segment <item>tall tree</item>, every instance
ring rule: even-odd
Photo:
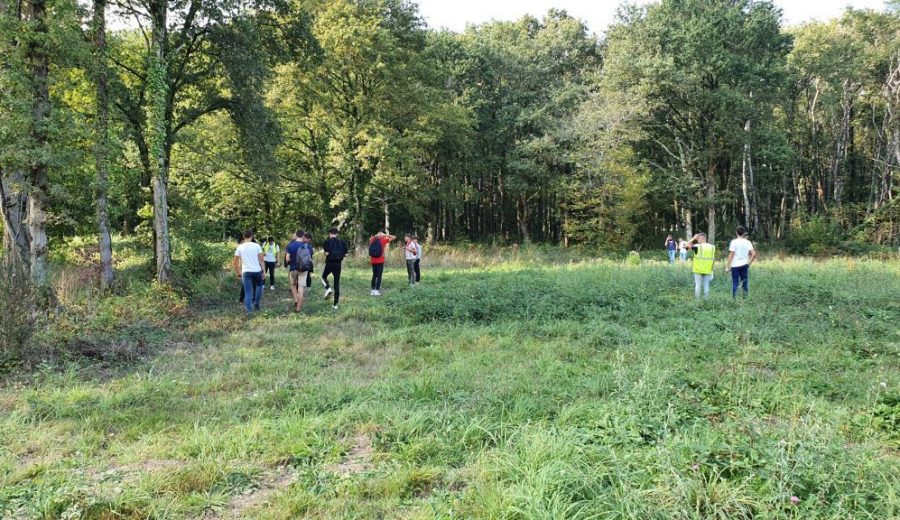
[[[34,27],[27,48],[27,54],[30,67],[32,90],[32,117],[30,133],[36,152],[32,158],[29,175],[30,188],[28,211],[28,223],[30,238],[30,267],[32,281],[45,292],[49,290],[49,254],[47,232],[47,213],[50,191],[48,158],[51,154],[49,133],[50,127],[49,58],[49,44],[47,22],[47,6],[45,0],[28,0],[29,21]]]
[[[106,31],[106,0],[93,0],[93,18],[94,68],[96,88],[95,154],[96,179],[96,195],[98,239],[100,258],[100,281],[102,289],[110,289],[114,278],[112,252],[108,207],[109,175],[109,106]]]

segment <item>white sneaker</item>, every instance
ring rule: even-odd
[[[373,289],[370,291],[370,295],[372,296],[376,296],[377,295],[377,291]]]
[[[270,288],[270,290],[275,290],[275,286],[273,285],[271,285]]]
[[[330,288],[327,288],[324,294],[324,298],[328,298],[334,292],[332,288],[328,287]]]
[[[380,290],[376,290],[375,293],[376,296],[382,296],[382,292],[381,294]]]
[[[327,288],[328,287],[327,283],[324,279],[320,278],[319,279],[323,285],[323,286]]]
[[[334,311],[338,310],[338,305],[333,305],[333,310],[336,310]]]

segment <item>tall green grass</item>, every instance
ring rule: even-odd
[[[243,498],[251,505],[239,512],[246,518],[451,518],[555,519],[604,518],[892,518],[900,516],[900,377],[900,266],[897,262],[784,260],[763,262],[751,270],[751,299],[733,302],[725,276],[717,272],[710,301],[695,302],[689,268],[645,260],[637,267],[619,261],[540,257],[468,259],[425,266],[423,285],[405,289],[405,271],[389,266],[384,298],[368,298],[368,271],[350,266],[345,276],[341,309],[334,313],[317,283],[303,315],[288,314],[286,289],[266,293],[262,315],[240,322],[235,282],[212,276],[201,313],[194,299],[183,300],[191,314],[172,323],[193,333],[172,334],[164,320],[170,310],[131,314],[123,322],[141,322],[161,336],[153,356],[110,376],[77,368],[45,370],[0,389],[0,511],[14,518],[193,518],[227,514]],[[288,484],[273,488],[273,474],[286,476]]]

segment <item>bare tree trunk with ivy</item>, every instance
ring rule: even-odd
[[[167,191],[168,183],[168,160],[167,153],[168,131],[167,113],[168,87],[166,45],[167,35],[167,0],[153,0],[149,5],[152,22],[151,49],[147,76],[148,96],[149,103],[148,112],[148,125],[150,150],[153,172],[153,194],[156,270],[156,281],[166,284],[171,280],[171,266],[168,215]]]
[[[49,296],[49,277],[48,240],[46,230],[47,216],[46,209],[49,199],[49,170],[46,156],[49,150],[50,100],[48,84],[49,68],[49,59],[47,51],[48,31],[46,21],[46,5],[44,0],[31,0],[29,4],[30,19],[34,26],[35,35],[28,44],[28,58],[30,63],[33,98],[32,109],[32,126],[31,135],[36,151],[36,157],[30,169],[30,187],[28,215],[28,225],[31,239],[30,246],[31,259],[30,270],[33,283]]]
[[[108,87],[107,50],[105,33],[106,29],[106,21],[105,16],[106,0],[93,0],[93,21],[96,85],[96,123],[95,132],[96,194],[99,254],[101,271],[100,276],[101,288],[107,290],[111,287],[114,278],[111,237],[109,228],[108,205],[108,161],[109,149],[108,126],[108,108],[109,104]]]

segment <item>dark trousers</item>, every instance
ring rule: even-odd
[[[742,286],[743,293],[746,298],[749,292],[748,285],[749,265],[745,265],[738,267],[731,267],[732,287],[732,293],[734,298],[736,298],[739,285]]]
[[[277,265],[277,262],[271,262],[265,261],[265,272],[269,274],[269,278],[270,280],[269,285],[274,287],[275,281],[275,273]]]
[[[372,275],[371,288],[374,290],[380,290],[381,286],[383,273],[384,269],[384,264],[372,264]]]
[[[415,280],[416,284],[420,282],[420,259],[416,259],[414,263]]]
[[[306,286],[308,288],[310,288],[312,284],[312,277],[311,275],[313,271],[313,269],[312,264],[309,271],[307,271]]]
[[[412,285],[415,283],[415,259],[407,259],[406,262],[407,272],[409,284]]]
[[[327,262],[322,275],[322,279],[325,284],[326,289],[332,287],[329,283],[327,279],[330,274],[333,275],[333,280],[334,300],[333,305],[337,306],[339,304],[340,294],[340,281],[342,264],[338,262],[331,263]]]

